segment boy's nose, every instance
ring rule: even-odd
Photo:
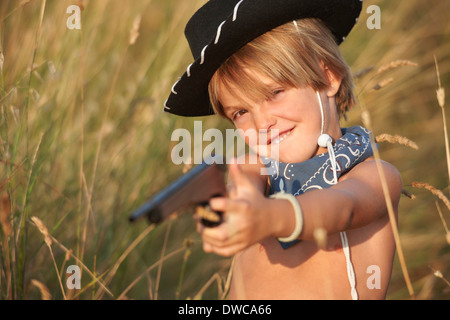
[[[254,115],[254,120],[256,128],[259,131],[267,131],[276,124],[276,118],[268,112],[262,111],[264,112],[258,112],[258,113]]]

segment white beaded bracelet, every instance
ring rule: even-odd
[[[289,201],[292,205],[293,206],[296,220],[295,228],[292,234],[288,237],[282,238],[278,238],[279,241],[284,243],[289,242],[293,242],[291,241],[297,240],[301,233],[303,228],[303,217],[301,208],[299,203],[295,196],[291,194],[285,192],[282,192],[271,195],[270,198],[279,199],[284,199]]]

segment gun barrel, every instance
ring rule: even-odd
[[[186,207],[190,206],[199,205],[207,203],[210,198],[217,196],[222,196],[226,195],[225,177],[226,165],[214,163],[209,165],[205,162],[192,169],[187,173],[179,178],[162,191],[156,194],[154,197],[139,208],[130,216],[129,221],[135,221],[142,217],[147,217],[151,223],[160,223],[173,213]]]

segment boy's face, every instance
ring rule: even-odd
[[[317,144],[317,140],[321,133],[321,115],[319,101],[316,93],[311,87],[299,88],[290,88],[280,85],[269,78],[258,75],[254,78],[264,83],[272,93],[271,98],[260,101],[252,101],[245,96],[245,92],[240,92],[239,88],[233,88],[229,91],[223,84],[220,88],[220,100],[226,116],[231,119],[237,128],[246,132],[244,139],[247,144],[260,155],[266,156],[257,151],[266,148],[270,151],[278,143],[278,160],[282,162],[300,162],[305,161],[321,152]],[[248,129],[259,137],[257,141],[249,139]],[[260,133],[267,132],[267,138]],[[239,99],[235,98],[239,94]]]

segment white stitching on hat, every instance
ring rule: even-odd
[[[175,90],[174,91],[175,87],[181,79],[177,80],[179,81],[176,81],[172,87],[171,92],[176,95],[178,94]]]
[[[237,12],[240,5],[244,0],[240,0],[242,1],[239,1],[236,5],[234,9],[233,17],[233,21],[232,19],[233,23],[237,18]]]
[[[170,110],[171,108],[167,106],[168,98],[167,98],[164,104],[164,109]]]
[[[225,24],[226,20],[219,25],[217,32],[214,44],[218,44],[221,34],[221,30],[223,25]],[[238,2],[234,8],[233,15],[233,22],[237,19],[237,15],[240,4],[245,0],[242,0]],[[202,49],[201,54],[201,58],[200,65],[202,65],[205,61],[205,52],[208,45],[207,45]],[[191,75],[190,69],[194,63],[191,63],[187,68],[186,72],[188,77],[192,76]],[[177,93],[174,89],[176,85],[180,80],[178,80],[173,86],[171,91],[173,92],[171,93],[177,94]]]
[[[203,49],[201,53],[201,59],[200,64],[201,66],[204,62],[205,58],[205,51],[208,46],[207,44]]]
[[[191,75],[190,68],[192,67],[193,63],[191,63],[187,68],[186,73],[187,71],[187,76],[190,77]]]
[[[225,24],[226,20],[222,22],[219,26],[217,30],[217,33],[216,38],[214,44],[217,44],[220,38],[222,26]]]

